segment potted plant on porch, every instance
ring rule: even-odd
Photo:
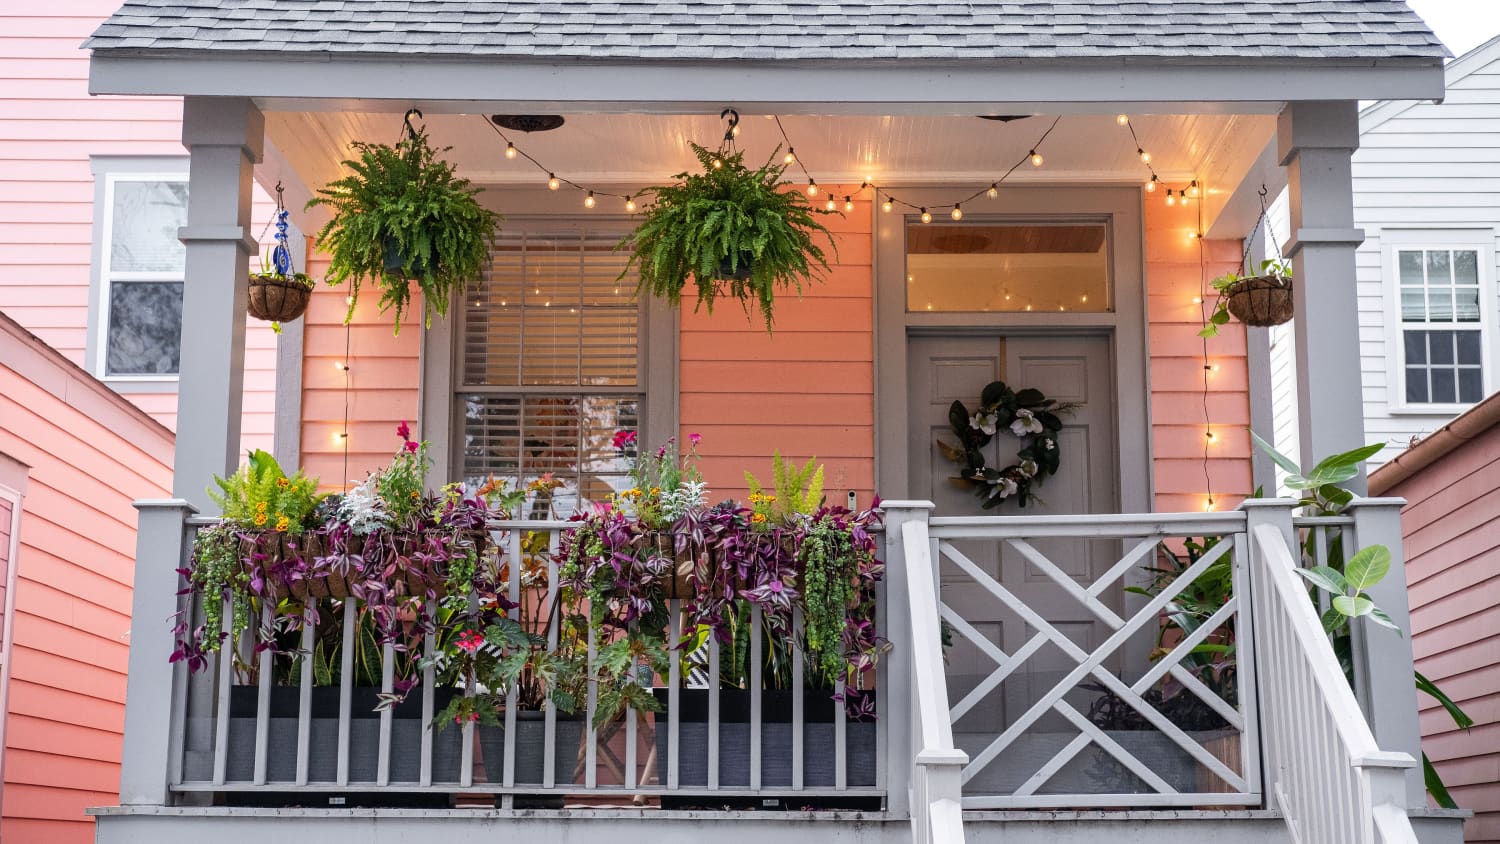
[[[329,254],[330,262],[326,281],[331,285],[352,283],[348,316],[352,316],[362,282],[367,280],[380,290],[380,311],[395,310],[395,333],[412,296],[411,285],[415,282],[422,296],[426,325],[434,313],[444,317],[452,297],[480,281],[489,261],[495,229],[501,218],[475,198],[482,191],[456,175],[453,167],[429,143],[424,129],[406,124],[406,135],[394,146],[361,142],[353,143],[359,157],[342,162],[348,173],[319,190],[307,207],[327,206],[333,216],[318,234],[317,245]]]
[[[829,267],[823,248],[815,241],[819,235],[833,245],[831,234],[817,217],[831,212],[813,208],[804,195],[781,184],[785,165],[775,164],[775,153],[768,163],[752,170],[743,163],[743,152],[714,151],[692,143],[703,173],[679,173],[674,184],[650,188],[655,198],[637,229],[620,245],[633,251],[620,279],[633,270],[639,273],[637,292],[660,297],[676,306],[691,277],[699,304],[711,313],[716,298],[723,296],[739,300],[748,313],[757,306],[771,330],[775,295],[789,288],[797,290]]]
[[[1262,262],[1259,273],[1248,277],[1229,272],[1212,280],[1211,285],[1218,295],[1212,311],[1200,335],[1205,338],[1217,336],[1220,327],[1228,323],[1231,315],[1250,326],[1264,327],[1282,324],[1291,320],[1294,314],[1293,287],[1290,262],[1278,258]]]

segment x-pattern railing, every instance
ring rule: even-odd
[[[1080,604],[1111,633],[1094,651],[1086,651],[1012,591],[985,571],[948,538],[938,543],[939,554],[1026,623],[1034,634],[1010,655],[947,604],[940,602],[940,614],[950,627],[993,661],[997,667],[950,710],[955,722],[988,697],[1050,643],[1077,664],[974,757],[962,774],[967,785],[1047,714],[1054,711],[1080,732],[1009,795],[966,795],[966,809],[1092,803],[1098,795],[1037,795],[1040,790],[1091,744],[1095,744],[1153,790],[1154,794],[1110,795],[1109,803],[1150,805],[1251,804],[1259,801],[1258,766],[1246,765],[1244,774],[1236,771],[1149,703],[1144,695],[1168,674],[1241,735],[1243,759],[1253,760],[1255,736],[1248,672],[1240,672],[1239,708],[1211,690],[1181,663],[1197,647],[1235,618],[1240,661],[1249,658],[1249,620],[1239,595],[1244,594],[1243,536],[1224,537],[1127,619],[1100,600],[1130,572],[1151,565],[1156,550],[1172,536],[1155,532],[1140,539],[1101,576],[1085,588],[1026,538],[1011,537],[1000,540]],[[1064,697],[1088,677],[1096,681],[1227,786],[1230,793],[1184,793],[1124,747]],[[1158,624],[1162,612],[1224,555],[1232,554],[1234,590],[1226,602],[1132,683],[1113,672],[1107,664],[1139,633]]]

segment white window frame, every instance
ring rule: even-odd
[[[1428,403],[1407,402],[1406,397],[1406,370],[1404,336],[1408,326],[1402,319],[1398,252],[1406,251],[1455,251],[1472,250],[1477,252],[1480,318],[1476,326],[1480,334],[1481,362],[1481,400],[1495,391],[1498,383],[1495,339],[1500,313],[1500,301],[1495,282],[1495,230],[1464,229],[1460,230],[1386,230],[1381,233],[1382,282],[1385,304],[1386,333],[1387,409],[1394,414],[1433,415],[1456,415],[1474,406],[1478,402]],[[1412,330],[1446,330],[1443,323],[1410,323]]]
[[[176,273],[146,272],[113,272],[110,266],[115,188],[119,182],[172,182],[188,184],[187,169],[106,169],[101,171],[96,167],[100,188],[96,195],[96,222],[94,298],[91,304],[88,368],[92,374],[114,387],[131,386],[148,389],[175,389],[180,374],[108,374],[107,367],[111,290],[113,282],[142,282],[185,283],[185,269]]]

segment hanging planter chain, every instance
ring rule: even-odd
[[[1238,280],[1219,293],[1230,313],[1246,325],[1264,327],[1287,323],[1294,315],[1294,302],[1292,279],[1281,270],[1284,260],[1268,219],[1267,196],[1268,190],[1263,184],[1259,192],[1261,213],[1251,233],[1264,226],[1267,240],[1275,257],[1263,267],[1262,272]],[[1246,237],[1241,264],[1247,274],[1254,272],[1250,263],[1250,251],[1254,237]]]
[[[312,286],[309,280],[295,273],[288,237],[289,213],[284,206],[284,187],[279,181],[275,188],[277,200],[276,212],[266,229],[275,228],[275,245],[272,250],[269,266],[263,266],[263,272],[252,275],[249,281],[247,307],[248,313],[258,319],[272,322],[279,332],[279,323],[296,319],[302,316],[309,304]]]

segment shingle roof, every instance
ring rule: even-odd
[[[1132,57],[1174,59],[1442,59],[1448,52],[1402,0],[966,0],[866,0],[862,2],[711,2],[707,0],[504,0],[131,0],[102,25],[84,47],[100,50],[402,54],[599,59],[1083,59]]]

